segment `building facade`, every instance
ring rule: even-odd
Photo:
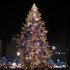
[[[13,60],[17,57],[18,47],[17,43],[16,43],[18,40],[18,35],[14,35],[11,39],[11,40],[10,44],[6,45],[6,57],[8,62],[13,62]]]
[[[17,53],[18,49],[17,49],[16,45],[15,45],[10,44],[6,46],[6,57],[8,62],[13,62],[13,60],[17,57]]]

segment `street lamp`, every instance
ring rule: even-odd
[[[20,52],[17,52],[18,62],[17,66],[19,64],[19,60]]]
[[[17,56],[21,55],[20,54],[20,52],[17,52]]]
[[[56,50],[56,47],[54,46],[53,45],[52,50]]]

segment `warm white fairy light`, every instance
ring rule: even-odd
[[[48,48],[45,46],[48,46],[48,43],[46,43],[46,36],[47,30],[45,30],[45,26],[44,28],[43,23],[40,17],[41,14],[39,13],[38,9],[34,3],[31,9],[31,11],[29,11],[29,14],[27,18],[26,19],[26,25],[24,27],[25,30],[22,30],[22,32],[23,34],[21,35],[25,37],[23,38],[22,36],[20,42],[23,43],[24,40],[24,44],[20,46],[24,46],[21,48],[22,50],[21,54],[22,53],[23,53],[20,58],[20,60],[21,62],[24,69],[25,70],[26,70],[26,68],[29,67],[30,68],[32,69],[30,70],[33,70],[32,67],[36,67],[34,66],[41,67],[42,69],[42,64],[45,64],[43,65],[44,67],[47,66],[49,59],[48,55],[49,57],[50,55]],[[28,67],[26,67],[25,67],[24,66],[25,63],[25,65],[26,66]],[[29,63],[31,64],[27,64],[28,63]],[[29,65],[31,66],[27,66]],[[22,49],[23,48],[25,49]]]
[[[31,59],[31,57],[28,58]]]
[[[26,60],[28,60],[28,57],[26,57]]]

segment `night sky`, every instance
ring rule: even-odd
[[[68,23],[70,23],[69,19],[70,17],[70,10],[69,12],[70,8],[69,3],[66,1],[61,2],[61,0],[35,0],[37,1],[33,0],[34,1],[28,0],[21,0],[17,1],[19,0],[13,1],[9,1],[5,0],[7,1],[1,1],[0,4],[1,2],[0,7],[0,40],[2,40],[3,47],[5,47],[7,42],[8,43],[9,43],[12,36],[12,35],[17,34],[19,34],[21,31],[21,27],[23,22],[25,22],[25,18],[26,18],[28,13],[31,8],[32,4],[35,2],[37,6],[38,7],[41,14],[42,14],[41,18],[42,16],[42,20],[46,21],[45,22],[46,29],[48,30],[47,38],[50,45],[55,45],[58,49],[63,50],[65,50],[65,48],[69,48],[70,44],[69,46],[69,42],[70,36],[69,38],[70,34],[69,31],[69,27]]]

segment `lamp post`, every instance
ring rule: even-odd
[[[55,62],[56,61],[56,57],[54,56],[56,56],[55,51],[56,53],[56,46],[52,46],[51,48],[53,53],[53,56],[51,57],[54,61]]]
[[[18,61],[19,63],[19,60],[20,52],[17,52]]]

